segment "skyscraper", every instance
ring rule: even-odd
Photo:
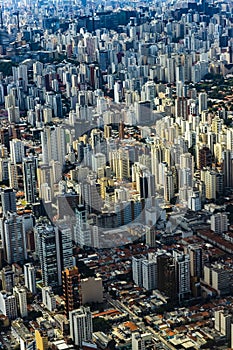
[[[7,213],[8,211],[12,212],[16,212],[16,193],[13,189],[7,188],[9,189],[2,189],[0,193],[1,197],[2,210],[3,214]]]
[[[177,298],[177,288],[176,271],[174,259],[171,255],[167,254],[162,254],[157,257],[158,271],[158,289],[162,292],[163,292],[174,302]]]
[[[132,259],[132,268],[133,280],[135,284],[141,287],[142,287],[143,283],[143,278],[142,263],[145,259],[145,256],[141,255],[137,255],[139,256],[133,256]]]
[[[27,258],[26,239],[25,225],[24,220],[24,216],[20,216],[15,213],[7,212],[4,216],[0,221],[0,230],[3,243],[4,253],[4,257],[8,264],[11,264],[15,262],[22,263]]]
[[[17,303],[20,316],[21,318],[27,317],[28,313],[27,306],[27,293],[25,288],[24,287],[16,286],[15,288],[14,286],[14,291],[13,291],[16,298]]]
[[[88,341],[92,340],[93,325],[92,320],[92,316],[90,310],[90,308],[81,307],[80,309],[77,309],[69,313],[70,329],[70,335],[76,346],[81,346],[83,341]]]
[[[36,276],[35,267],[30,263],[28,263],[24,265],[24,271],[25,285],[29,291],[33,294],[36,294]]]
[[[63,296],[65,300],[65,310],[67,317],[69,316],[69,312],[74,310],[78,308],[80,305],[79,289],[80,285],[80,275],[77,267],[73,267],[71,268],[67,268],[63,271],[62,272],[62,278]]]
[[[25,197],[28,203],[35,203],[36,201],[37,196],[36,177],[36,158],[32,156],[31,157],[25,158],[23,160],[23,175],[24,187]]]
[[[0,294],[0,309],[2,313],[10,319],[16,319],[18,315],[16,297],[10,293],[9,293],[5,291],[1,291]]]
[[[190,258],[188,254],[184,254],[183,252],[175,251],[173,249],[173,254],[175,261],[176,272],[177,284],[177,289],[179,300],[182,300],[189,297],[191,292],[190,287]]]
[[[1,272],[2,282],[2,289],[8,292],[10,292],[12,293],[15,282],[14,279],[15,275],[14,272],[10,266],[7,266],[3,268]]]
[[[54,287],[58,286],[58,266],[57,261],[56,238],[56,233],[55,228],[50,223],[46,222],[41,222],[36,225],[34,229],[36,238],[36,243],[37,253],[39,257],[41,266],[42,274],[42,279],[44,286],[49,286]]]
[[[73,256],[72,237],[72,232],[70,227],[66,224],[61,222],[57,222],[58,226],[55,230],[56,230],[56,245],[57,257],[58,275],[58,279],[59,285],[62,285],[62,271],[73,266],[73,261],[72,254]]]
[[[62,126],[57,126],[49,127],[51,126],[46,126],[41,133],[42,151],[43,163],[48,165],[51,160],[58,161],[62,164],[64,163],[66,152],[65,130]]]

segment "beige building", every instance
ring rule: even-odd
[[[100,278],[88,277],[90,278],[83,279],[81,280],[80,285],[80,297],[82,305],[93,302],[99,303],[103,302],[103,290],[102,279]]]

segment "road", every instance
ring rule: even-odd
[[[124,313],[128,313],[130,319],[135,322],[142,322],[142,318],[141,318],[130,310],[130,309],[121,302],[117,300],[112,299],[110,295],[108,294],[105,295],[107,301],[115,308]],[[143,329],[143,331],[148,331],[153,334],[157,344],[160,348],[160,345],[163,349],[168,350],[176,350],[176,348],[174,347],[168,342],[157,332],[151,327],[149,326],[145,326]]]

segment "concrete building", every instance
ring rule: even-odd
[[[56,308],[56,299],[51,287],[43,287],[42,290],[42,302],[47,309],[51,312],[55,310]]]
[[[18,314],[17,309],[17,304],[16,297],[10,293],[9,293],[5,291],[1,291],[0,294],[0,309],[3,314],[4,315],[13,320],[17,318]]]
[[[92,320],[92,316],[90,310],[90,308],[86,308],[82,307],[79,309],[74,310],[69,313],[70,329],[70,335],[75,345],[80,346],[81,346],[83,341],[88,341],[92,340],[93,327]]]
[[[24,287],[16,286],[15,288],[14,286],[13,292],[16,298],[17,303],[20,317],[22,318],[26,318],[28,314],[27,305],[27,292],[25,288]]]
[[[90,278],[81,279],[80,283],[80,287],[79,292],[80,290],[80,301],[82,305],[88,304],[91,303],[102,303],[103,301],[103,290],[102,279],[100,278],[88,277]]]
[[[35,267],[30,263],[28,263],[24,265],[24,273],[25,285],[29,291],[33,294],[36,294],[36,274]]]

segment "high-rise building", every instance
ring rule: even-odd
[[[94,180],[89,180],[91,181],[86,181],[81,184],[81,186],[82,200],[88,213],[99,213],[101,208],[102,202],[100,192],[100,184],[96,183],[96,181]]]
[[[93,326],[92,320],[92,316],[90,310],[90,308],[86,308],[82,307],[80,308],[70,312],[69,314],[70,328],[70,335],[75,345],[80,346],[81,346],[83,341],[88,341],[92,340]]]
[[[135,103],[136,119],[136,120],[138,124],[142,123],[142,125],[144,125],[151,122],[152,118],[151,112],[152,110],[150,101],[140,101]]]
[[[44,286],[49,286],[54,287],[58,286],[58,265],[57,261],[56,238],[56,231],[54,226],[47,222],[41,222],[36,225],[34,229],[36,241],[36,250],[39,257],[42,273],[42,279]]]
[[[0,309],[2,313],[10,319],[12,320],[17,318],[18,314],[17,310],[17,306],[16,297],[10,293],[7,292],[3,290],[1,291],[0,292]]]
[[[190,291],[191,293],[190,286],[190,258],[188,254],[184,254],[183,252],[175,251],[173,249],[173,254],[175,261],[176,271],[177,285],[177,289],[179,300],[182,300],[186,298],[190,297]]]
[[[35,267],[30,263],[28,263],[24,265],[24,273],[25,285],[29,291],[33,294],[36,294],[36,274]]]
[[[133,256],[132,259],[132,274],[134,283],[139,286],[142,287],[143,283],[143,278],[142,263],[145,259],[145,256],[141,255],[137,255],[139,256]]]
[[[1,196],[1,200],[2,210],[3,214],[5,214],[9,211],[10,212],[16,212],[16,193],[13,189],[9,188],[5,188],[7,189],[1,189],[0,196]]]
[[[77,267],[73,266],[75,267],[70,268],[66,268],[62,273],[62,279],[63,295],[65,302],[65,310],[67,317],[69,316],[69,312],[74,310],[78,308],[80,305],[79,286],[80,288],[80,275]]]
[[[16,286],[15,288],[14,286],[13,292],[16,298],[17,303],[20,317],[22,318],[27,317],[28,313],[27,306],[27,293],[25,288],[20,286]]]
[[[201,92],[198,97],[199,110],[199,114],[203,113],[202,112],[202,111],[207,110],[207,93],[205,92]]]
[[[211,230],[218,234],[221,234],[227,231],[228,229],[228,217],[226,213],[224,213],[218,212],[220,213],[213,214],[211,217]]]
[[[31,157],[25,158],[23,160],[23,175],[24,187],[25,197],[28,203],[35,203],[36,201],[37,195],[36,176],[36,158],[32,156]]]
[[[228,149],[223,151],[223,165],[224,183],[224,187],[228,187],[228,188],[233,186],[233,181],[232,177],[233,169],[233,151]]]
[[[15,213],[9,212],[8,211],[0,221],[0,230],[3,243],[4,253],[5,259],[9,265],[15,262],[22,263],[27,258],[26,239],[25,223],[24,216],[20,216]]]
[[[162,255],[158,255],[157,259],[158,269],[158,290],[165,293],[169,298],[173,301],[177,300],[177,287],[176,268],[174,259],[171,255],[167,254],[160,254]]]
[[[2,285],[3,291],[4,289],[7,293],[8,292],[12,293],[14,285],[15,285],[15,274],[11,267],[9,266],[7,266],[3,268],[1,272]]]
[[[13,189],[18,190],[19,187],[18,182],[18,166],[15,164],[11,162],[9,162],[8,165],[9,184],[9,186]]]
[[[25,148],[24,144],[21,140],[15,139],[14,139],[10,141],[10,154],[11,162],[15,163],[13,164],[18,164],[22,163],[22,161],[25,156]]]
[[[156,230],[154,226],[150,227],[152,226],[146,226],[146,245],[148,245],[150,247],[156,247],[157,234]]]
[[[143,288],[144,288],[147,290],[153,290],[157,289],[157,262],[155,257],[153,256],[149,256],[148,260],[143,260],[142,265],[143,284]]]
[[[41,133],[42,152],[43,160],[44,165],[45,164],[49,164],[49,162],[53,160],[58,162],[59,160],[60,164],[64,164],[66,152],[66,150],[65,129],[61,126],[55,126],[49,127],[51,126],[45,126]]]
[[[58,275],[58,279],[59,285],[62,285],[62,271],[73,266],[73,258],[72,233],[71,229],[66,223],[58,222],[57,221],[56,236],[56,247],[57,255]]]
[[[36,328],[35,333],[36,345],[36,349],[39,350],[48,350],[48,337],[46,332],[42,332],[41,330],[37,330]]]
[[[56,308],[56,299],[51,287],[43,287],[42,290],[42,302],[47,309],[51,312],[55,310]]]

